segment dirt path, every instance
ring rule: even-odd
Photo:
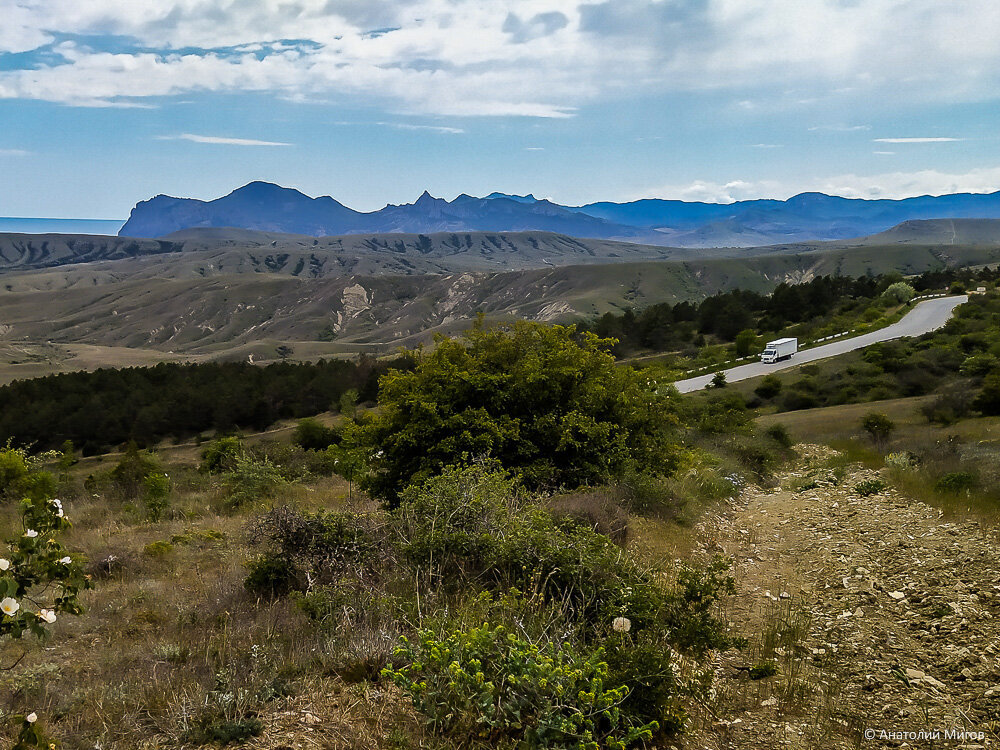
[[[1000,544],[974,523],[948,521],[937,509],[901,496],[891,488],[864,498],[855,489],[860,482],[878,478],[877,472],[856,467],[837,467],[828,448],[804,447],[805,460],[773,490],[747,489],[727,512],[709,517],[700,525],[702,555],[721,553],[734,558],[738,593],[729,617],[743,633],[755,633],[743,654],[720,657],[716,664],[716,699],[698,711],[684,748],[836,748],[933,747],[1000,748]],[[745,668],[773,660],[780,670],[776,676],[751,681]],[[972,734],[958,740],[953,735],[964,731]]]

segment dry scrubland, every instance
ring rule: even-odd
[[[843,452],[807,446],[765,486],[749,485],[736,499],[699,502],[680,519],[671,513],[634,514],[628,522],[627,553],[669,572],[680,559],[706,563],[720,553],[735,559],[736,594],[723,600],[717,611],[749,639],[746,648],[719,652],[708,663],[713,687],[693,704],[687,733],[656,746],[726,748],[893,747],[893,742],[860,742],[863,729],[955,728],[986,733],[985,748],[998,740],[997,709],[1000,698],[1000,588],[997,584],[996,531],[953,503],[948,511],[932,508],[889,485],[866,495],[865,480],[893,481],[878,455],[855,441]],[[85,615],[60,619],[49,642],[7,644],[3,661],[22,660],[0,677],[4,712],[37,711],[64,748],[192,747],[231,736],[250,748],[458,748],[466,744],[432,734],[407,697],[366,660],[390,646],[360,626],[351,634],[317,625],[294,599],[256,595],[246,589],[247,562],[260,551],[248,542],[248,527],[269,505],[308,509],[375,510],[339,477],[316,477],[281,485],[270,500],[232,509],[220,477],[197,472],[197,451],[182,447],[163,464],[174,485],[163,521],[149,522],[146,509],[109,485],[92,493],[83,481],[115,467],[121,455],[83,461],[62,474],[60,492],[74,525],[66,545],[86,556],[95,587],[84,594]],[[842,422],[840,438],[858,436],[853,412]],[[790,422],[793,433],[805,429],[811,414]],[[964,430],[991,429],[983,420],[970,420]],[[623,518],[605,511],[606,532]],[[346,620],[363,626],[364,612],[351,612]],[[888,404],[887,411],[903,416],[902,405]],[[3,526],[15,522],[7,506]],[[570,497],[561,510],[581,505]]]

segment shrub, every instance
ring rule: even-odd
[[[986,375],[992,370],[996,368],[998,364],[997,358],[991,354],[976,354],[966,358],[960,366],[959,371],[962,375],[969,377],[981,377]]]
[[[854,488],[854,492],[863,497],[869,497],[883,492],[887,486],[883,480],[879,479],[870,479],[859,482]]]
[[[149,520],[155,523],[162,519],[164,512],[168,506],[168,499],[171,489],[171,483],[167,474],[162,472],[153,472],[144,476],[144,488],[143,499],[146,507]]]
[[[273,498],[279,488],[286,483],[278,469],[268,458],[257,458],[245,450],[237,454],[233,467],[224,474],[224,482],[228,490],[226,505],[233,509],[238,508],[261,499]]]
[[[986,376],[983,381],[982,387],[973,402],[973,407],[977,409],[985,415],[1000,415],[1000,369]]]
[[[725,373],[726,372],[720,371],[714,374],[708,386],[710,388],[723,388],[727,386],[727,381]]]
[[[948,385],[928,403],[921,406],[920,411],[930,422],[946,425],[950,425],[968,416],[972,409],[973,401],[968,382],[960,382]]]
[[[900,304],[908,302],[913,299],[916,293],[913,287],[905,282],[900,281],[892,284],[883,292],[881,299],[890,304]]]
[[[57,483],[55,477],[49,472],[39,470],[37,466],[38,459],[30,456],[25,449],[11,447],[9,444],[0,450],[0,499],[9,501],[18,500],[26,496],[36,499],[52,497],[56,490]]]
[[[123,456],[110,473],[110,477],[114,491],[122,499],[128,501],[134,501],[140,498],[145,488],[146,477],[155,473],[162,473],[158,463],[151,453],[139,450],[135,442],[129,442]]]
[[[240,438],[233,436],[225,436],[212,441],[201,453],[202,460],[199,469],[207,473],[219,473],[232,470],[235,466],[237,458],[242,449]]]
[[[771,374],[764,377],[757,386],[754,391],[760,398],[767,400],[772,399],[780,393],[783,385],[781,380],[775,375]]]
[[[306,418],[299,422],[294,432],[293,441],[306,450],[322,451],[331,445],[337,444],[341,438],[339,432],[333,428],[327,427],[314,418]]]
[[[621,750],[639,741],[650,739],[659,726],[655,721],[635,726],[625,720],[619,707],[629,691],[623,686],[608,686],[608,666],[600,650],[584,655],[565,644],[533,643],[499,627],[486,626],[455,631],[440,639],[429,631],[421,631],[415,644],[404,639],[396,656],[405,664],[397,669],[387,669],[383,672],[411,697],[415,707],[424,714],[433,730],[465,739],[476,738],[494,746],[506,740],[537,748],[605,748]]]
[[[363,488],[392,506],[398,501],[400,492],[410,483],[419,483],[447,466],[467,463],[475,457],[489,455],[518,476],[528,489],[598,485],[620,476],[637,463],[666,474],[675,468],[677,455],[675,390],[659,386],[651,374],[615,365],[614,357],[606,352],[613,342],[567,327],[523,321],[490,327],[477,325],[460,340],[442,339],[411,373],[393,372],[382,378],[378,413],[370,414],[345,434],[351,445],[367,449],[373,471],[363,479]]]
[[[879,450],[883,450],[890,436],[895,429],[895,424],[887,415],[875,412],[869,412],[862,419],[861,423],[862,427],[869,435],[872,441]]]
[[[765,429],[765,434],[777,443],[784,448],[790,448],[794,443],[794,441],[785,425],[780,423],[776,423]]]
[[[969,492],[978,485],[978,479],[975,474],[968,472],[953,472],[942,475],[935,483],[934,488],[937,492],[945,494],[960,494]]]
[[[920,457],[909,451],[889,453],[885,458],[885,465],[890,468],[908,470],[918,466],[921,462]]]
[[[358,578],[369,576],[385,562],[387,543],[383,528],[386,519],[379,514],[323,513],[305,514],[286,507],[273,508],[250,527],[248,536],[252,545],[264,547],[265,552],[248,565],[250,572],[246,581],[246,587],[260,593],[279,594],[334,582],[348,571]]]

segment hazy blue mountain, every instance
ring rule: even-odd
[[[208,201],[161,196],[139,203],[119,233],[123,236],[154,238],[187,228],[227,227],[318,236],[393,232],[426,233],[457,231],[550,231],[579,237],[627,239],[638,241],[658,238],[657,233],[643,228],[617,224],[542,200],[500,197],[486,199],[462,195],[449,202],[424,192],[413,204],[391,205],[370,213],[357,212],[328,197],[310,198],[299,191],[261,182],[253,182],[219,199]]]
[[[761,199],[722,204],[651,199],[623,203],[601,202],[578,207],[568,207],[532,197],[492,193],[484,199],[462,194],[450,202],[425,192],[413,204],[391,205],[369,213],[354,211],[330,197],[312,198],[294,190],[263,182],[253,182],[217,200],[205,201],[160,195],[136,205],[119,235],[151,239],[189,228],[225,227],[316,236],[380,233],[492,232],[547,231],[583,238],[610,239],[678,247],[748,247],[781,243],[844,239],[873,234],[911,220],[962,218],[1000,218],[1000,193],[924,196],[899,200],[850,199],[818,193],[804,193],[785,200]]]
[[[738,246],[818,240],[832,240],[863,236],[885,230],[905,221],[944,218],[1000,218],[1000,192],[988,194],[955,194],[940,196],[923,196],[898,200],[850,199],[818,193],[802,193],[783,201],[766,199],[717,204],[650,199],[621,203],[601,202],[578,207],[581,212],[615,222],[656,229],[663,233],[665,244],[690,247]]]

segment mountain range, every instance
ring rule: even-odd
[[[191,228],[225,227],[317,237],[375,233],[506,232],[545,231],[581,238],[614,240],[652,245],[695,248],[759,246],[773,244],[846,239],[881,232],[909,220],[963,218],[1000,218],[1000,193],[923,196],[898,200],[850,199],[818,193],[804,193],[785,200],[761,199],[723,204],[647,199],[624,203],[600,202],[575,207],[561,205],[529,195],[521,196],[492,193],[483,199],[463,194],[451,201],[433,197],[426,191],[412,204],[390,205],[373,212],[358,212],[327,196],[312,198],[296,190],[260,181],[248,184],[220,198],[208,201],[160,195],[137,204],[119,233],[123,237],[158,238]]]

